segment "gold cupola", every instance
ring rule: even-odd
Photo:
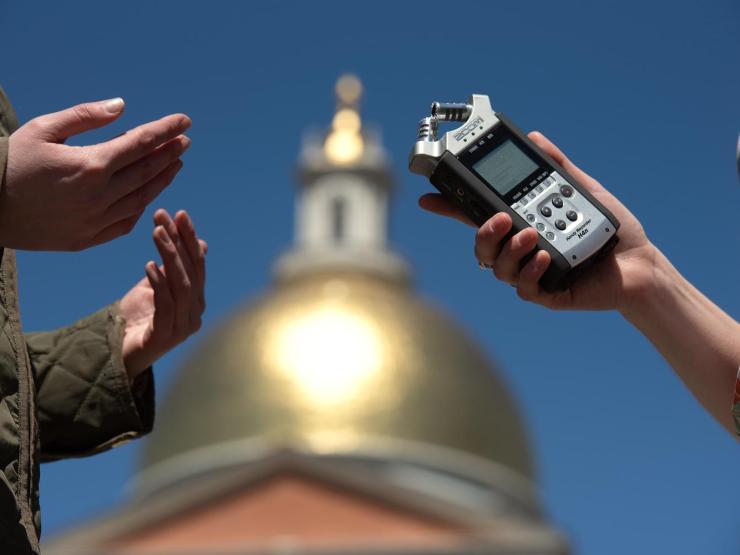
[[[359,109],[362,87],[357,77],[345,76],[337,84],[337,110],[329,131],[306,139],[299,159],[295,246],[277,260],[272,287],[211,331],[180,370],[158,413],[157,427],[146,445],[137,482],[139,496],[153,496],[186,481],[283,454],[349,469],[350,473],[372,472],[379,482],[393,481],[469,505],[479,512],[493,511],[535,515],[540,511],[533,478],[533,463],[519,411],[494,366],[463,329],[413,291],[406,262],[387,245],[387,209],[393,182],[389,160],[378,135],[364,128]]]

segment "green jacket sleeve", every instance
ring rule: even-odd
[[[150,432],[153,426],[154,412],[154,388],[151,368],[141,374],[130,387],[121,352],[124,324],[116,303],[101,310],[69,327],[49,332],[27,334],[26,338],[34,377],[37,396],[36,406],[41,447],[41,460],[48,461],[62,458],[87,456],[106,450]]]

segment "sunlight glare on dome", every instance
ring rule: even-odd
[[[281,328],[275,337],[276,345],[268,350],[275,355],[275,366],[301,390],[304,396],[317,404],[334,404],[350,400],[364,390],[373,375],[382,368],[382,347],[378,333],[370,321],[340,307],[326,306],[295,318]]]

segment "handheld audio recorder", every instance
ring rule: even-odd
[[[472,95],[468,103],[432,103],[431,116],[420,120],[417,140],[410,155],[409,166],[412,172],[426,176],[439,191],[479,226],[499,211],[511,215],[513,224],[510,236],[528,227],[534,227],[539,233],[537,247],[526,260],[540,249],[548,251],[552,261],[539,282],[546,291],[565,290],[579,274],[595,261],[607,254],[617,243],[618,220],[566,171],[536,145],[505,116],[492,110],[488,95]],[[441,138],[437,137],[439,122],[461,122],[460,126],[445,133]]]

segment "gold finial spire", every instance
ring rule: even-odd
[[[363,92],[363,87],[361,82],[358,77],[352,74],[345,74],[340,77],[337,82],[335,88],[338,99],[341,105],[349,107],[357,108]]]
[[[338,79],[335,89],[338,102],[338,106],[332,124],[332,129],[326,139],[324,148],[327,158],[333,163],[339,165],[351,165],[363,154],[364,144],[361,132],[362,123],[359,113],[359,102],[361,98],[363,88],[359,79],[351,74],[345,74]]]

